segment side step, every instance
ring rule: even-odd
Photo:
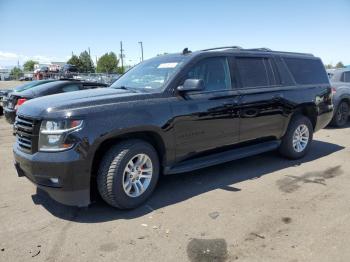
[[[282,141],[276,140],[278,141],[271,141],[249,146],[247,146],[218,153],[190,160],[185,161],[170,168],[168,167],[164,169],[164,174],[168,175],[169,174],[183,173],[211,166],[216,165],[235,160],[259,154],[277,149]]]

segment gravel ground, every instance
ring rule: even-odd
[[[25,178],[18,178],[14,169],[11,149],[14,139],[11,133],[11,126],[0,116],[0,261],[196,261],[285,261],[289,262],[306,261],[350,261],[349,235],[350,231],[349,178],[350,162],[350,125],[342,129],[326,129],[317,133],[308,156],[301,160],[292,161],[281,158],[277,153],[273,152],[181,175],[175,175],[162,178],[153,196],[146,204],[135,210],[129,211],[119,211],[104,204],[101,200],[84,209],[64,206],[53,201],[39,191]]]
[[[26,82],[18,81],[0,81],[0,89],[11,88],[15,87],[19,85],[21,85],[29,82],[25,81]]]

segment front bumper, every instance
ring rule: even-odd
[[[48,193],[50,197],[60,203],[66,205],[83,207],[90,205],[90,170],[89,165],[86,161],[82,159],[80,154],[73,149],[62,152],[38,152],[32,155],[22,152],[16,143],[13,148],[16,169],[19,176],[25,176],[38,187]]]
[[[15,122],[16,114],[16,110],[13,109],[9,109],[5,107],[6,108],[3,108],[4,115],[6,120],[8,123],[13,124]]]

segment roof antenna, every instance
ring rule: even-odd
[[[187,47],[183,49],[182,54],[185,55],[191,53],[191,52]]]

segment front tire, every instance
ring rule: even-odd
[[[337,127],[343,127],[347,122],[349,117],[350,109],[349,105],[346,101],[342,101],[338,106],[336,111],[331,122],[331,125]]]
[[[137,207],[147,200],[155,188],[159,177],[159,159],[156,151],[153,146],[146,142],[138,139],[134,139],[132,140],[128,140],[114,146],[106,153],[101,162],[97,176],[97,184],[98,190],[102,198],[111,206],[121,209],[129,209]]]
[[[282,140],[279,150],[280,154],[290,159],[298,159],[304,157],[308,151],[310,147],[313,137],[313,127],[310,120],[306,117],[302,115],[298,115],[293,117],[289,124],[288,129]]]

